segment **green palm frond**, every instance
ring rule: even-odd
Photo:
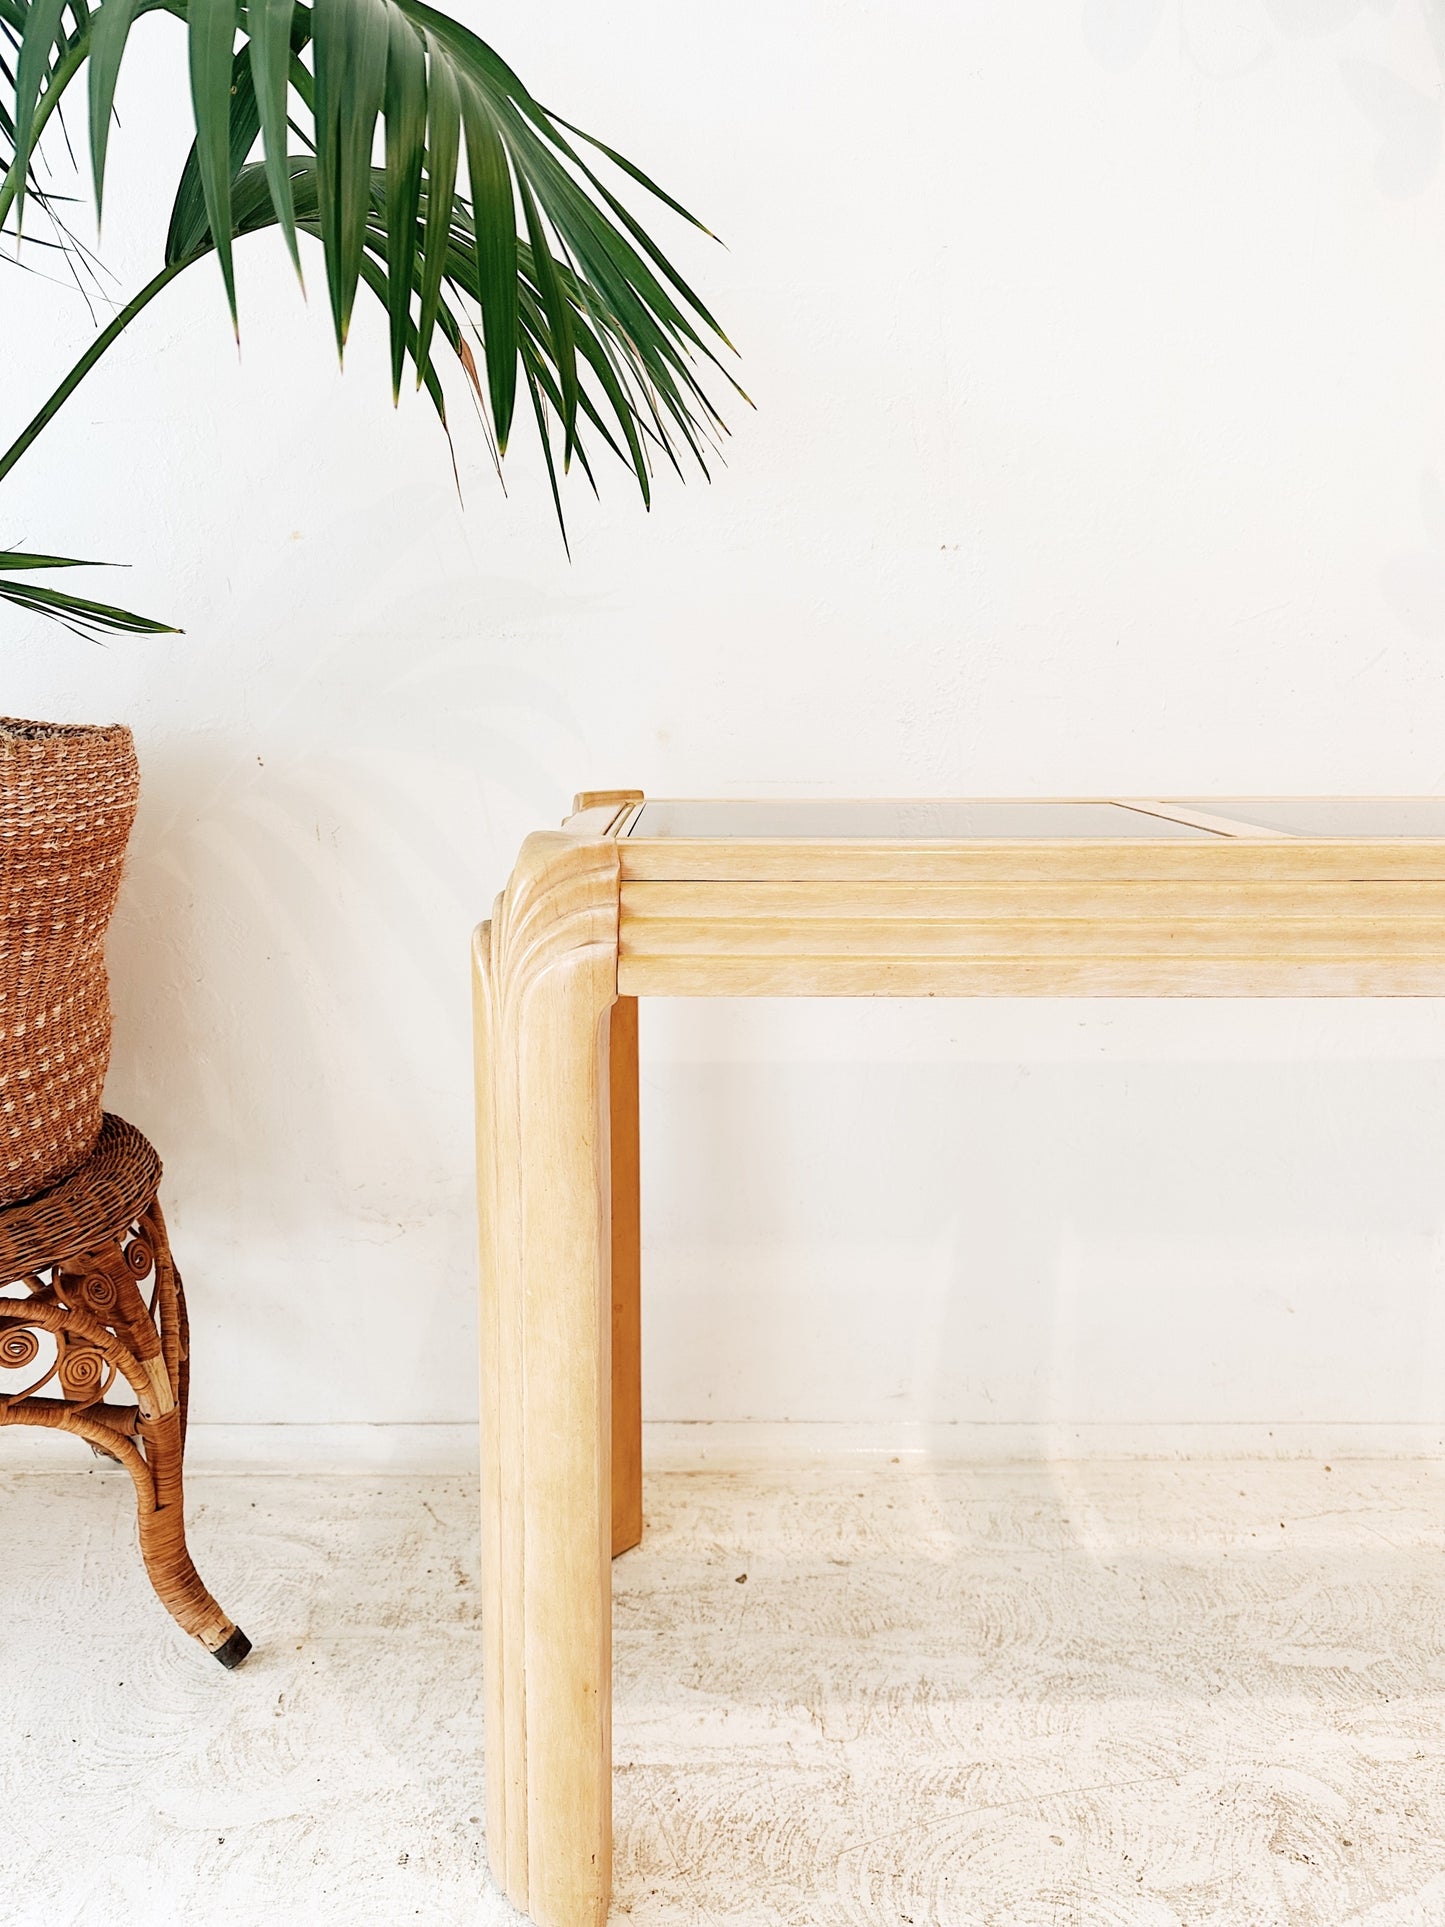
[[[265,227],[278,227],[299,267],[299,234],[320,241],[338,352],[343,352],[359,286],[373,293],[387,313],[394,392],[407,363],[445,417],[433,342],[443,340],[472,382],[499,457],[507,448],[520,385],[531,404],[552,471],[551,430],[559,430],[564,469],[593,432],[622,456],[648,498],[651,454],[703,462],[724,426],[699,377],[730,345],[706,306],[602,175],[604,166],[697,229],[702,223],[620,154],[544,110],[499,55],[462,24],[416,0],[99,0],[0,0],[0,21],[18,38],[6,128],[12,158],[0,188],[0,226],[14,209],[18,227],[36,140],[83,66],[88,66],[91,161],[97,205],[103,197],[116,80],[131,28],[144,13],[163,8],[186,23],[195,140],[175,198],[163,272],[144,294],[150,300],[180,270],[214,250],[235,316],[234,241]],[[2,476],[76,384],[70,380],[0,462]],[[480,346],[480,368],[466,340],[470,331]]]
[[[98,641],[106,633],[180,633],[163,624],[122,609],[39,584],[20,581],[11,573],[63,568],[108,566],[71,558],[8,549],[0,551],[0,599],[27,612],[55,619],[84,639]]]
[[[99,285],[92,254],[69,230],[61,216],[59,200],[44,189],[31,163],[27,165],[23,176],[15,174],[17,189],[22,180],[28,198],[41,209],[54,237],[36,244],[48,253],[61,255],[83,296]],[[10,17],[13,11],[7,0],[0,0],[0,183],[10,180],[16,155],[15,125],[13,109],[22,36]],[[15,256],[0,256],[7,265],[20,265]]]

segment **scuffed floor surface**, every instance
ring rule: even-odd
[[[613,1919],[664,1927],[1445,1927],[1445,1467],[1244,1463],[944,1467],[908,1462],[662,1475],[649,1483],[649,1538],[617,1565],[617,1870]],[[97,1471],[0,1476],[0,1922],[5,1927],[462,1927],[517,1920],[485,1874],[473,1486],[463,1479],[210,1476],[192,1481],[193,1551],[214,1588],[257,1641],[255,1657],[230,1677],[172,1630],[138,1575],[123,1476]]]

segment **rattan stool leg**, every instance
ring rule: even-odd
[[[252,1648],[249,1639],[222,1610],[201,1581],[190,1558],[184,1531],[183,1468],[189,1392],[189,1329],[182,1281],[172,1256],[158,1199],[152,1205],[143,1228],[151,1234],[156,1270],[156,1293],[153,1312],[166,1378],[174,1394],[170,1411],[142,1420],[138,1429],[154,1484],[154,1503],[149,1510],[142,1504],[137,1515],[142,1556],[157,1595],[175,1619],[229,1669],[241,1664]]]
[[[135,1487],[141,1553],[156,1595],[178,1623],[228,1668],[241,1664],[251,1643],[208,1592],[195,1570],[186,1543],[183,1502],[183,1463],[188,1387],[188,1335],[183,1289],[171,1255],[162,1213],[153,1194],[138,1215],[128,1218],[106,1242],[24,1276],[25,1297],[0,1295],[0,1364],[9,1370],[39,1369],[26,1390],[0,1398],[0,1423],[40,1425],[72,1433],[124,1465]],[[108,1403],[105,1394],[117,1382],[129,1386],[135,1404]],[[154,1274],[154,1288],[148,1305],[139,1286]],[[53,1360],[41,1363],[42,1339],[53,1344]],[[62,1396],[40,1396],[40,1388],[53,1382]]]
[[[159,1599],[181,1627],[201,1642],[223,1665],[232,1668],[240,1664],[251,1650],[250,1641],[209,1594],[191,1561],[185,1537],[182,1489],[183,1454],[177,1410],[161,1418],[141,1422],[140,1435],[154,1483],[151,1496],[139,1492],[138,1519],[140,1546],[146,1569]]]

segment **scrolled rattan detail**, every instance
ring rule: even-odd
[[[115,1281],[105,1273],[97,1271],[87,1275],[81,1280],[80,1290],[89,1309],[100,1316],[115,1309],[120,1294]]]
[[[250,1645],[206,1590],[191,1561],[185,1539],[182,1475],[188,1381],[188,1340],[183,1284],[172,1259],[158,1196],[161,1162],[143,1136],[124,1121],[108,1115],[90,1160],[41,1197],[0,1209],[0,1371],[21,1373],[39,1362],[40,1371],[18,1390],[0,1389],[0,1424],[38,1425],[70,1432],[126,1467],[135,1488],[142,1555],[157,1594],[176,1620],[229,1667],[243,1659]],[[129,1389],[133,1404],[106,1402],[112,1388]],[[54,1359],[42,1358],[42,1339],[54,1344]],[[148,1303],[139,1282],[154,1277]]]
[[[78,1408],[84,1408],[102,1398],[115,1374],[113,1368],[98,1348],[67,1340],[61,1347],[55,1372],[64,1398]]]
[[[35,1331],[31,1327],[17,1325],[0,1331],[0,1368],[11,1370],[25,1369],[34,1363],[40,1352],[40,1341]]]

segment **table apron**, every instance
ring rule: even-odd
[[[1445,996],[1445,882],[1433,878],[1316,879],[991,879],[979,882],[816,879],[622,882],[620,904],[618,989],[622,995],[1057,996]]]

